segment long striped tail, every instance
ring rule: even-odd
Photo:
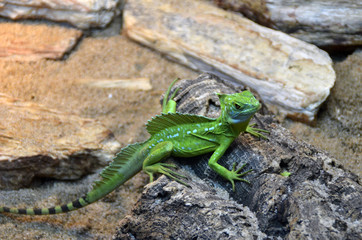
[[[144,143],[138,143],[129,145],[121,150],[109,165],[101,172],[102,180],[94,182],[93,189],[84,196],[76,200],[63,205],[60,205],[49,208],[16,208],[0,207],[0,213],[8,213],[32,215],[44,215],[64,213],[78,209],[86,206],[102,198],[124,183],[131,178],[142,169],[143,162],[148,150],[148,146],[147,142]]]
[[[78,199],[67,204],[56,206],[49,208],[16,208],[0,207],[0,213],[11,213],[16,214],[35,215],[48,215],[53,214],[64,213],[75,210],[81,208],[90,204],[91,203],[86,200],[86,197],[82,197]]]

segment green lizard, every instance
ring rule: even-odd
[[[124,183],[131,178],[137,173],[142,170],[149,175],[152,182],[155,173],[161,173],[181,183],[187,185],[183,180],[184,176],[170,169],[177,167],[173,164],[162,163],[161,161],[172,155],[176,157],[189,157],[196,156],[210,152],[213,152],[208,164],[212,169],[224,178],[231,182],[233,190],[235,190],[234,181],[241,181],[248,182],[247,180],[240,178],[252,170],[240,173],[245,165],[238,169],[235,168],[235,162],[231,171],[222,166],[217,163],[220,158],[235,138],[242,132],[248,132],[255,136],[266,138],[261,132],[268,132],[268,131],[250,127],[249,122],[255,112],[259,110],[260,104],[256,98],[248,91],[229,95],[222,94],[218,94],[220,101],[221,109],[221,113],[220,117],[216,119],[195,115],[176,113],[176,102],[172,100],[174,95],[167,101],[170,90],[173,85],[177,79],[171,83],[166,93],[164,98],[162,114],[153,118],[147,123],[146,127],[151,136],[146,142],[129,145],[122,149],[115,157],[108,167],[101,172],[102,179],[94,183],[92,190],[88,192],[85,196],[67,204],[48,208],[30,208],[22,209],[16,208],[0,207],[0,213],[5,212],[9,213],[33,215],[45,215],[69,212],[86,206],[102,198]]]

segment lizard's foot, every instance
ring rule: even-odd
[[[180,178],[188,179],[187,178],[187,177],[172,170],[169,168],[176,168],[178,167],[174,164],[160,163],[156,163],[143,169],[150,177],[150,182],[154,181],[153,180],[153,174],[158,173],[159,173],[163,174],[176,181],[188,187],[190,186]]]
[[[268,137],[267,137],[261,133],[259,132],[263,132],[268,133],[270,132],[267,130],[256,128],[251,127],[255,125],[255,122],[254,124],[248,125],[246,131],[247,132],[257,137],[260,137],[264,139],[268,139]]]
[[[243,176],[252,171],[254,170],[252,169],[251,169],[247,171],[240,173],[240,172],[246,165],[247,164],[242,165],[239,169],[236,169],[236,163],[234,163],[233,166],[232,170],[227,173],[227,177],[225,178],[231,182],[233,191],[235,191],[235,185],[234,180],[241,181],[248,183],[249,184],[251,183],[247,180],[240,178]]]

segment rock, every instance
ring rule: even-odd
[[[0,189],[14,189],[29,185],[34,177],[46,177],[60,179],[77,179],[93,170],[100,165],[105,165],[105,162],[113,158],[114,153],[120,148],[120,144],[115,140],[111,132],[100,124],[93,120],[84,118],[50,109],[34,103],[21,101],[0,93]]]
[[[329,46],[357,46],[362,44],[362,35],[360,34],[362,30],[361,18],[362,14],[362,2],[358,0],[351,0],[347,1],[341,0],[320,0],[306,1],[300,0],[287,2],[278,0],[259,1],[241,0],[237,1],[231,0],[213,0],[220,6],[224,8],[240,12],[249,18],[261,24],[287,33],[294,37],[313,44],[324,47]]]
[[[113,238],[118,240],[135,239],[232,239],[265,239],[266,235],[259,230],[258,225],[258,221],[253,213],[247,208],[229,199],[227,194],[223,194],[212,189],[204,183],[192,182],[192,188],[188,188],[174,182],[170,182],[163,176],[156,182],[147,186],[133,211],[133,212],[122,220],[116,234]]]
[[[337,75],[336,83],[332,90],[332,94],[328,100],[327,108],[329,114],[343,125],[343,127],[350,129],[350,131],[362,131],[362,97],[361,93],[362,87],[362,50],[357,50],[345,60],[334,65]],[[359,140],[359,145],[362,143]]]
[[[322,102],[326,99],[335,80],[335,74],[328,54],[314,46],[279,32],[260,26],[241,16],[217,8],[204,1],[169,1],[165,0],[154,2],[135,0],[127,3],[124,12],[124,31],[130,38],[159,51],[194,69],[205,71],[220,72],[224,75],[247,86],[256,91],[267,106],[282,119],[287,116],[309,122],[313,121]]]
[[[201,225],[191,225],[184,231],[184,226],[174,225],[174,231],[168,226],[182,219],[187,219],[188,214],[195,209],[204,207],[206,202],[218,201],[221,197],[225,202],[234,201],[239,204],[234,207],[234,212],[229,213],[229,209],[224,209],[225,214],[220,220],[224,220],[230,224],[223,223],[220,234],[233,227],[236,220],[232,218],[238,214],[251,225],[238,230],[247,236],[251,233],[259,238],[265,233],[267,239],[361,239],[362,235],[360,229],[362,214],[360,210],[362,206],[362,187],[357,176],[345,170],[336,159],[331,158],[324,152],[295,138],[285,129],[273,121],[272,117],[257,115],[258,127],[269,130],[268,140],[259,140],[247,134],[241,134],[218,162],[230,170],[234,162],[238,163],[237,168],[246,163],[245,171],[251,168],[255,170],[245,177],[251,184],[240,182],[236,183],[236,192],[232,191],[231,184],[223,179],[210,169],[207,164],[210,154],[192,158],[182,159],[174,159],[180,168],[179,172],[188,176],[188,181],[193,190],[189,190],[175,182],[171,182],[168,178],[162,178],[149,186],[136,206],[131,215],[121,222],[116,238],[121,235],[125,239],[150,239],[144,236],[151,236],[155,239],[165,231],[170,236],[185,236],[212,224],[217,220],[208,218],[208,213],[218,211],[220,206],[210,204],[208,211],[200,212],[191,222],[201,219],[205,222]],[[197,112],[196,106],[199,105],[198,112],[204,112],[209,107],[202,104],[195,103],[195,99],[181,97],[184,105],[187,101],[194,106],[193,111]],[[181,93],[184,89],[191,88],[190,81],[181,81],[173,90],[177,87],[181,88]],[[206,90],[209,84],[205,80],[197,84],[200,90],[202,84],[207,83],[202,94],[212,96],[214,92]],[[217,77],[210,75],[209,81],[214,80],[221,86],[222,84]],[[291,176],[285,177],[280,174],[285,171],[289,172]],[[206,239],[219,239],[215,232],[214,236]],[[207,105],[219,105],[211,100]],[[225,236],[223,239],[242,239]],[[207,96],[202,99],[213,99]],[[258,221],[253,220],[255,215]],[[202,197],[198,198],[200,192]],[[164,218],[166,222],[160,221]]]
[[[43,25],[45,24],[32,25],[13,23],[0,23],[0,47],[0,59],[24,61],[34,61],[45,58],[52,59],[59,59],[63,57],[63,55],[72,49],[82,35],[81,31],[64,27]]]
[[[119,10],[120,0],[67,0],[63,1],[55,0],[30,0],[26,1],[20,0],[0,0],[0,16],[9,18],[14,20],[19,19],[46,19],[54,21],[69,23],[79,28],[86,29],[92,27],[104,27],[111,22],[113,18],[119,14]]]

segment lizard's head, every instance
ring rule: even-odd
[[[252,116],[259,110],[261,106],[259,102],[253,95],[251,92],[246,90],[240,93],[230,94],[216,94],[219,96],[222,114],[222,117],[228,122],[232,124],[236,124],[242,122],[249,121]]]

